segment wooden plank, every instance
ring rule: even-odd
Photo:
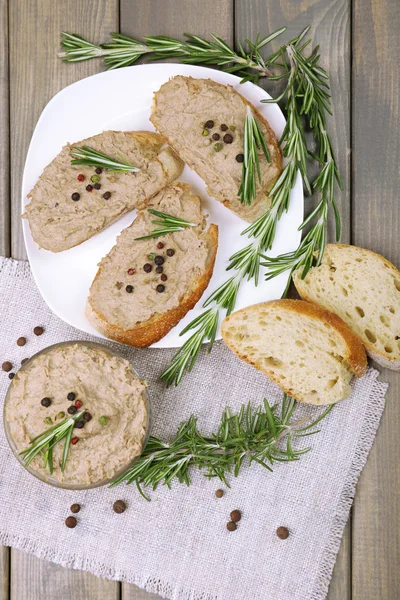
[[[10,581],[9,577],[10,555],[10,549],[6,547],[0,547],[0,575],[1,579],[0,594],[0,600],[9,600],[9,593]]]
[[[9,93],[8,42],[8,0],[0,0],[0,103],[1,107],[0,116],[0,188],[1,192],[0,213],[0,255],[5,256],[10,256],[10,195],[9,168]]]
[[[121,32],[140,38],[144,35],[167,35],[182,39],[184,32],[194,33],[205,37],[212,32],[226,39],[229,43],[233,43],[233,0],[203,0],[199,2],[184,0],[134,0],[121,0],[120,14]],[[134,585],[122,584],[122,600],[156,600],[159,596],[144,592]]]
[[[13,550],[11,566],[11,587],[10,600],[98,600],[119,600],[119,583],[98,578],[86,572],[63,568],[59,566],[26,554],[20,551]]]
[[[398,237],[400,225],[400,208],[398,199],[400,180],[398,161],[400,150],[400,108],[399,99],[400,79],[398,63],[397,41],[400,24],[400,5],[398,0],[365,1],[354,0],[353,57],[353,180],[353,243],[380,252],[400,268],[400,247]],[[371,600],[400,598],[400,529],[398,524],[400,499],[400,447],[398,441],[400,434],[400,375],[383,369],[381,379],[390,383],[386,407],[375,442],[360,480],[354,508],[353,527],[353,593],[355,599]]]
[[[98,61],[70,64],[62,63],[56,56],[62,30],[79,33],[95,41],[105,41],[110,31],[118,29],[118,0],[64,0],[58,3],[47,0],[12,0],[10,7],[10,38],[11,106],[10,124],[11,128],[12,208],[12,255],[17,258],[25,258],[20,223],[20,191],[22,174],[26,153],[32,132],[42,109],[55,93],[70,83],[101,70],[103,65]],[[116,582],[105,582],[87,573],[68,570],[18,551],[12,551],[11,562],[11,597],[15,600],[38,600],[42,598],[56,598],[60,600],[98,598],[105,600],[118,600],[120,585]]]
[[[57,57],[61,30],[79,33],[94,41],[102,41],[108,38],[109,32],[118,29],[118,0],[64,0],[60,3],[49,0],[13,0],[10,4],[10,71],[12,75],[10,86],[11,165],[12,217],[12,257],[17,258],[25,258],[25,254],[20,223],[20,196],[22,174],[28,147],[34,127],[43,108],[56,92],[73,82],[103,69],[102,62],[97,60],[72,64],[62,63]]]
[[[345,190],[337,193],[342,221],[342,242],[350,242],[350,79],[350,0],[321,0],[317,2],[314,0],[270,2],[261,2],[257,0],[248,0],[244,2],[236,0],[236,40],[241,41],[245,38],[254,39],[259,31],[262,36],[286,24],[289,30],[285,33],[285,40],[293,37],[309,24],[312,24],[311,34],[315,44],[321,44],[322,65],[327,68],[330,75],[333,98],[333,106],[334,118],[328,121],[329,132],[332,138]],[[351,554],[350,523],[345,530],[329,591],[328,600],[351,600]],[[307,214],[315,204],[315,198],[305,198],[305,210]],[[276,95],[276,88],[274,84],[267,83],[263,85],[272,95]],[[330,226],[330,239],[334,241],[334,229]],[[272,49],[276,49],[281,42],[277,41]]]

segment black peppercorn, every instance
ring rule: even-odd
[[[68,407],[67,412],[72,415],[76,413],[77,411],[77,410],[76,406],[72,405],[73,406]]]
[[[37,327],[34,327],[33,331],[36,336],[39,336],[43,334],[44,332],[44,328],[40,326],[35,326]]]
[[[69,528],[75,528],[77,524],[77,520],[75,517],[71,516],[68,516],[65,521],[65,525]]]
[[[155,270],[157,274],[158,273],[159,274],[163,272],[163,267],[161,266],[157,266]]]
[[[107,200],[111,197],[111,193],[110,192],[106,192],[103,194],[103,198],[106,200]]]
[[[220,139],[220,135],[218,133],[214,133],[212,136],[212,139],[216,141],[218,141]]]
[[[76,192],[72,194],[71,197],[73,201],[78,201],[80,198],[80,194]]]
[[[224,135],[223,139],[224,143],[229,144],[231,144],[233,141],[233,136],[229,133],[228,133]]]
[[[231,521],[235,523],[241,520],[241,512],[238,510],[233,510],[230,514]]]
[[[223,497],[224,493],[225,492],[221,489],[217,489],[215,493],[216,497],[219,498]]]
[[[171,257],[175,254],[175,250],[173,249],[167,249],[168,250],[166,252],[167,256]]]
[[[89,192],[91,192],[93,190],[93,186],[89,184],[89,185],[86,186],[86,190]]]
[[[244,161],[244,154],[240,153],[241,154],[236,155],[236,157],[235,157],[237,162],[239,163],[243,163]]]
[[[102,168],[98,167],[95,169],[95,173],[97,174],[101,174],[102,172]]]
[[[155,264],[158,265],[162,265],[164,262],[164,257],[160,256],[156,256],[154,260]]]
[[[81,429],[85,426],[85,422],[84,421],[80,419],[81,420],[76,421],[74,427],[80,429]]]
[[[77,513],[79,512],[81,508],[79,504],[76,503],[71,505],[70,509],[72,513]]]
[[[283,539],[287,539],[289,536],[289,532],[288,528],[284,527],[285,526],[281,526],[277,528],[276,533],[279,538],[285,540]]]
[[[101,188],[101,184],[97,183],[96,184],[95,182],[94,187],[96,190],[100,190]]]
[[[150,263],[146,263],[143,267],[144,271],[147,273],[151,272],[152,270],[152,265]]]
[[[156,291],[159,293],[161,293],[165,291],[165,286],[161,284],[159,284],[158,286],[157,284]]]
[[[131,285],[127,285],[125,289],[127,293],[132,293],[134,291],[134,287]]]
[[[89,422],[92,418],[91,414],[88,412],[84,412],[82,416],[82,418],[85,422]]]
[[[221,124],[220,128],[222,132],[223,131],[227,131],[228,130],[228,126],[225,124]]]
[[[67,396],[67,399],[70,401],[74,401],[76,397],[76,394],[73,392],[69,392]]]
[[[214,126],[214,122],[213,120],[209,120],[205,123],[204,128],[209,129],[213,128]]]
[[[6,372],[7,372],[11,371],[12,367],[12,363],[10,361],[6,361],[2,363],[2,370]]]
[[[168,279],[167,275],[163,274],[161,276],[161,280],[164,281],[166,281]]]
[[[17,339],[17,345],[20,346],[20,347],[25,345],[27,340],[26,339],[25,337],[21,337]]]
[[[228,530],[229,531],[231,532],[236,530],[237,528],[237,527],[236,523],[232,522],[228,522],[226,526]]]
[[[113,507],[114,512],[118,513],[119,514],[123,513],[126,509],[127,507],[125,502],[121,500],[118,500],[114,502]]]
[[[51,399],[47,397],[44,397],[41,401],[41,405],[45,407],[49,407],[51,404]]]
[[[8,374],[9,379],[11,380],[15,377],[15,373],[11,372]]]

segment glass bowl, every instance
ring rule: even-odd
[[[109,484],[118,477],[124,474],[134,463],[140,456],[136,456],[114,474],[112,478],[97,481],[91,484],[84,484],[58,481],[55,477],[49,474],[45,475],[33,468],[31,465],[27,466],[23,458],[19,453],[21,451],[16,445],[12,437],[9,424],[6,418],[6,408],[10,399],[12,387],[15,381],[15,377],[11,382],[6,394],[4,403],[3,418],[5,434],[10,447],[14,455],[22,466],[32,475],[38,479],[54,487],[72,490],[85,490],[94,488]],[[60,347],[74,345],[84,346],[100,350],[110,355],[127,360],[120,352],[111,349],[107,346],[96,342],[86,341],[69,341],[55,344],[47,347],[34,355],[22,365],[18,372],[27,370],[36,358],[53,350]],[[151,403],[147,388],[142,392],[147,412],[147,421],[145,427],[145,434],[143,440],[142,449],[145,448],[150,433],[151,419]],[[138,379],[140,378],[129,360],[133,372]]]

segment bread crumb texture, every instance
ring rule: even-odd
[[[335,244],[331,244],[326,247],[321,266],[311,269],[302,281],[300,271],[294,273],[293,278],[297,289],[303,299],[318,304],[340,316],[361,339],[372,357],[385,366],[396,369],[400,369],[400,272],[394,265],[381,256],[371,251],[354,246]]]
[[[222,327],[222,334],[225,341],[238,356],[264,372],[286,392],[297,399],[310,404],[323,405],[334,403],[349,396],[351,392],[350,383],[354,370],[361,374],[365,371],[365,353],[361,344],[340,319],[323,310],[301,301],[289,300],[279,300],[249,307],[233,314],[226,318]]]

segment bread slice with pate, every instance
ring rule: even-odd
[[[245,220],[251,222],[270,207],[269,191],[282,171],[282,156],[277,139],[267,120],[232,86],[226,86],[209,79],[195,79],[191,77],[175,76],[161,86],[154,96],[152,112],[150,119],[158,131],[175,150],[188,166],[195,170],[206,183],[208,194],[214,197]],[[270,153],[270,163],[260,151],[261,185],[257,178],[256,199],[248,206],[241,203],[238,193],[242,178],[244,124],[248,105],[250,106],[262,131]]]
[[[141,131],[133,132],[105,131],[100,134],[71,145],[67,144],[45,169],[28,196],[30,200],[23,217],[28,219],[32,237],[40,247],[53,252],[60,252],[71,248],[85,241],[102,230],[134,208],[143,208],[151,198],[180,175],[183,169],[183,163],[170,147],[165,147],[163,138],[155,132]],[[94,167],[71,165],[71,152],[74,146],[88,146],[120,162],[122,154],[131,164],[140,168],[140,172],[130,173],[113,172],[104,169],[98,174]]]
[[[340,244],[328,244],[325,249],[321,265],[310,270],[304,279],[301,278],[301,271],[294,272],[293,278],[297,289],[302,298],[334,312],[342,318],[360,338],[365,346],[369,355],[381,365],[392,370],[400,371],[400,271],[390,262],[380,255],[359,247]]]
[[[196,226],[155,238],[143,240],[135,239],[147,235],[156,227],[152,222],[154,218],[147,209],[139,212],[133,223],[120,234],[115,245],[99,265],[99,269],[90,289],[87,307],[87,317],[94,327],[108,338],[136,347],[147,347],[165,336],[195,305],[201,297],[208,284],[212,274],[218,245],[218,227],[212,223],[206,230],[206,216],[202,213],[200,198],[192,193],[189,185],[178,182],[165,188],[150,201],[148,207],[189,221]]]
[[[289,300],[285,299],[258,304],[238,311],[225,318],[222,325],[222,336],[227,345],[243,360],[251,364],[266,374],[287,393],[298,400],[309,404],[324,405],[335,403],[349,396],[351,392],[350,383],[354,373],[359,378],[366,372],[366,356],[364,348],[360,340],[338,316],[318,306],[299,300]]]

